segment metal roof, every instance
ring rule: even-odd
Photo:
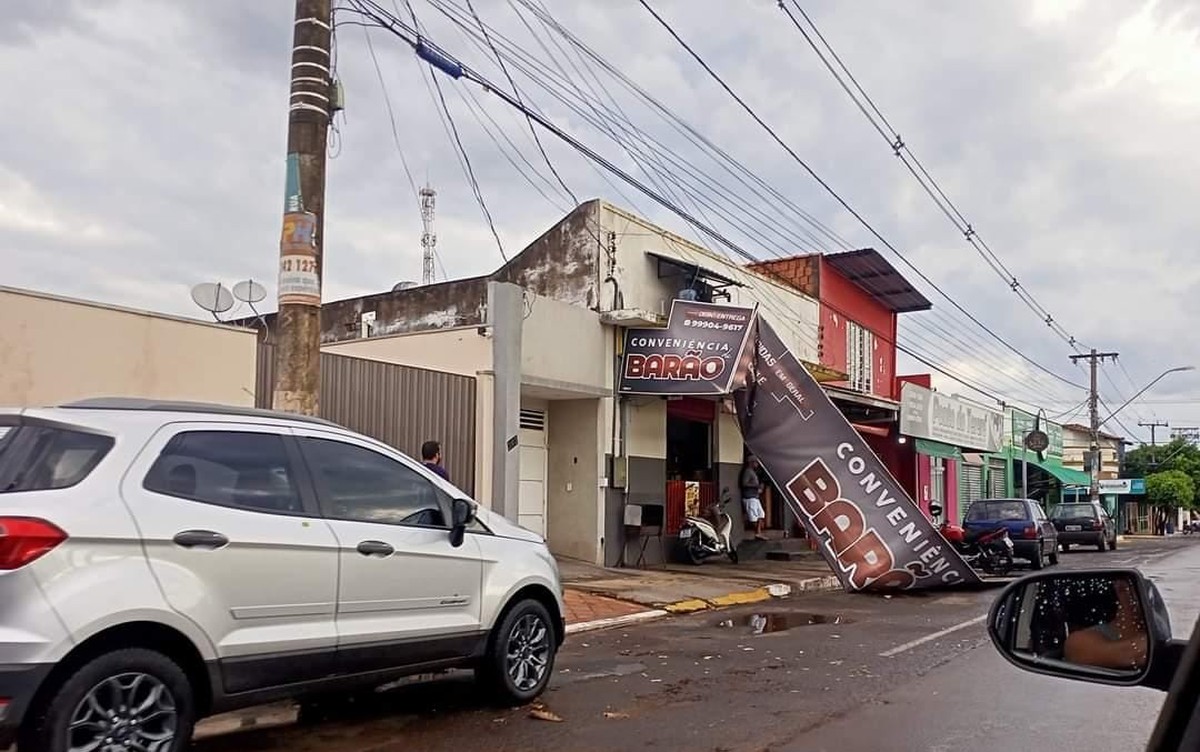
[[[841,274],[895,313],[903,313],[930,310],[933,304],[911,285],[906,278],[877,251],[872,248],[862,249],[824,255],[824,260]]]
[[[64,404],[58,407],[73,409],[118,410],[214,414],[229,416],[263,418],[301,422],[340,428],[338,424],[320,418],[278,411],[200,402],[161,400],[121,397],[102,397],[81,400]]]

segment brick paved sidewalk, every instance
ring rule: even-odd
[[[620,600],[572,588],[565,588],[564,600],[568,625],[630,615],[646,611],[647,607],[640,604]]]

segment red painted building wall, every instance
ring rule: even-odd
[[[875,299],[861,287],[845,278],[819,254],[769,261],[751,265],[754,269],[775,276],[819,301],[820,307],[820,334],[818,344],[821,364],[844,373],[848,368],[846,320],[852,320],[875,335],[875,351],[872,358],[872,393],[879,397],[898,399],[895,382],[897,317],[892,310]]]
[[[847,280],[821,258],[819,273],[819,295],[821,322],[821,336],[820,347],[822,364],[843,372],[848,369],[846,320],[850,319],[874,334],[875,347],[872,359],[873,385],[872,394],[889,399],[898,399],[895,382],[897,315],[873,298],[859,286]]]

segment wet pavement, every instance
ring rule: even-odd
[[[995,592],[881,596],[817,593],[717,612],[701,613],[571,638],[559,658],[554,683],[539,706],[510,709],[491,708],[466,675],[430,681],[346,701],[313,722],[223,735],[196,742],[200,752],[246,752],[264,750],[387,752],[406,750],[537,750],[684,749],[732,751],[803,750],[841,752],[987,750],[1069,747],[1127,752],[1145,744],[1164,695],[1150,690],[1103,688],[1023,673],[1004,662],[987,643],[982,618]],[[1200,545],[1187,538],[1134,542],[1107,554],[1082,551],[1062,555],[1062,568],[1140,567],[1160,584],[1177,632],[1188,631],[1200,610]]]

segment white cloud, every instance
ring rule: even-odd
[[[1192,146],[1200,119],[1198,17],[1187,1],[1091,3],[1037,0],[1025,4],[928,2],[843,4],[811,9],[823,31],[908,143],[1020,281],[1083,343],[1119,350],[1139,387],[1170,364],[1200,361],[1193,330],[1197,315],[1200,160]],[[137,0],[70,2],[23,4],[0,32],[0,68],[6,70],[6,101],[21,103],[0,144],[0,250],[7,283],[195,315],[186,290],[198,281],[274,280],[283,186],[290,3],[223,0],[176,5]],[[1077,381],[1083,376],[1065,361],[1070,350],[989,270],[913,182],[773,3],[703,3],[661,0],[654,5],[804,157],[930,278],[1023,353]],[[349,101],[329,170],[325,291],[332,298],[377,291],[420,274],[420,219],[395,147],[376,75],[359,27],[339,30],[339,70]],[[881,245],[842,210],[710,80],[639,6],[566,0],[551,5],[558,19],[684,119],[855,245]],[[416,180],[438,188],[438,250],[451,276],[479,275],[497,267],[500,256],[461,171],[410,49],[379,32],[374,44],[397,118],[397,135]],[[585,108],[617,99],[637,125],[753,204],[763,203],[606,75],[597,78],[525,12],[556,60],[552,62],[505,1],[480,0],[479,15],[543,64],[564,93],[584,86]],[[970,325],[923,284],[936,306],[904,329],[930,341],[939,362],[1001,391],[1066,400],[1069,392]],[[482,131],[461,99],[461,84],[442,79],[443,88],[506,248],[512,254],[556,221],[561,211],[530,187]],[[638,161],[511,68],[534,105],[623,168],[645,178]],[[499,83],[505,80],[492,58],[425,2],[413,2],[430,36]],[[567,147],[543,133],[544,147],[576,195],[630,203]],[[754,252],[801,246],[721,213],[739,214],[724,200],[700,212]],[[475,94],[534,168],[547,173],[522,118],[477,88]],[[682,222],[613,178],[640,211],[691,238]],[[1158,415],[1195,423],[1200,407],[1159,406]],[[1194,385],[1182,379],[1160,385],[1169,399]],[[780,232],[791,233],[794,218],[779,217]],[[1124,395],[1134,387],[1118,372]]]

